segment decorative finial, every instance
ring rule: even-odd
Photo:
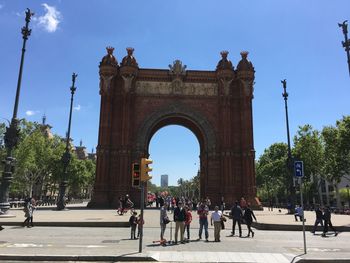
[[[107,52],[109,55],[113,55],[114,47],[108,46],[106,48]]]
[[[248,51],[244,51],[240,52],[240,53],[242,57],[242,59],[246,59],[249,53]]]
[[[347,26],[348,26],[347,23],[349,21],[346,20],[342,23],[338,23],[338,26],[342,28],[344,34],[347,34],[348,33]]]
[[[225,50],[221,51],[220,53],[223,59],[227,58],[227,57],[229,53],[229,51]]]
[[[132,56],[134,51],[134,48],[130,47],[127,47],[126,50],[127,50],[127,54],[130,56]]]
[[[28,7],[27,10],[25,13],[26,17],[25,20],[28,24],[30,21],[32,16],[34,16],[34,13],[32,12],[31,11]]]

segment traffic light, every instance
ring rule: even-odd
[[[144,158],[141,158],[141,181],[144,182],[145,182],[151,179],[153,177],[149,175],[148,172],[152,171],[152,168],[147,165],[154,163],[153,162],[151,159]]]
[[[141,183],[140,165],[139,163],[132,163],[132,187],[140,187]]]

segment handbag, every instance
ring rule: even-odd
[[[220,221],[221,225],[221,229],[225,229],[225,225],[223,220]]]
[[[168,217],[164,217],[166,218],[163,218],[163,222],[164,224],[168,224],[170,221]]]

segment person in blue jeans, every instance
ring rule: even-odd
[[[199,216],[199,222],[200,226],[199,231],[199,240],[202,239],[202,235],[203,229],[204,227],[206,243],[207,242],[208,242],[209,235],[208,230],[208,217],[209,209],[205,202],[201,202],[197,211],[197,213]]]

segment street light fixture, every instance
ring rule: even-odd
[[[71,91],[71,96],[70,111],[69,116],[68,131],[66,135],[66,145],[65,152],[62,157],[63,169],[63,177],[59,187],[59,195],[57,203],[57,210],[61,210],[65,209],[65,194],[66,188],[68,184],[67,180],[68,176],[67,177],[68,171],[68,166],[70,162],[71,156],[69,149],[70,143],[70,134],[71,126],[72,110],[73,104],[74,94],[76,90],[75,83],[76,78],[78,75],[74,73],[72,75],[72,85],[70,89]]]
[[[29,23],[33,15],[34,15],[28,7],[24,15],[26,15],[25,19],[26,23],[24,27],[22,27],[21,32],[23,36],[23,42],[19,73],[16,94],[13,114],[10,125],[6,129],[5,136],[4,140],[7,153],[5,160],[2,161],[5,165],[0,188],[0,209],[2,213],[6,214],[11,206],[8,201],[9,195],[9,188],[12,181],[15,165],[15,159],[12,155],[13,151],[17,144],[19,139],[19,134],[20,130],[19,125],[19,121],[17,118],[19,100],[21,84],[23,68],[24,60],[24,56],[26,49],[26,42],[31,33],[31,29],[29,29]]]
[[[348,32],[347,25],[348,27],[347,20],[346,20],[342,23],[338,23],[338,26],[341,27],[344,35],[345,41],[342,41],[342,46],[344,47],[347,54],[347,60],[348,64],[349,74],[350,76],[350,46],[350,42],[348,38]]]
[[[289,187],[291,207],[291,213],[294,213],[295,203],[296,199],[295,196],[295,192],[293,172],[292,168],[293,166],[293,160],[291,152],[290,137],[289,127],[288,112],[288,108],[287,104],[288,94],[286,90],[286,79],[285,79],[280,82],[283,84],[284,93],[283,91],[282,96],[283,96],[285,103],[286,125],[287,131],[288,154],[287,159],[287,166],[289,174],[289,180],[290,184]]]

